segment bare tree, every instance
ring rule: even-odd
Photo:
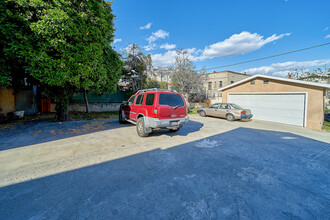
[[[197,72],[195,67],[192,62],[189,58],[189,54],[187,50],[181,49],[176,51],[177,55],[175,65],[172,74],[172,88],[183,94],[185,98],[188,103],[192,101],[199,100],[203,99],[205,94],[204,91],[203,84],[205,81],[207,76],[203,74]]]
[[[307,69],[303,68],[294,70],[289,72],[288,75],[289,77],[298,79],[299,80],[309,81],[316,82],[324,82],[329,83],[330,81],[330,68],[329,68],[325,65],[324,64],[323,68],[318,68],[311,71]]]

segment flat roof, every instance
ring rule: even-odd
[[[229,85],[225,87],[218,89],[218,91],[222,91],[235,86],[251,80],[258,78],[263,78],[270,79],[287,82],[313,86],[326,88],[329,89],[330,89],[330,84],[321,83],[311,82],[301,80],[291,79],[280,77],[271,76],[267,75],[266,75],[259,74],[255,75],[237,82]]]
[[[214,74],[219,73],[228,72],[236,74],[244,75],[249,76],[249,74],[241,73],[228,70],[224,70],[226,71],[221,71],[206,73],[201,74],[203,75]]]

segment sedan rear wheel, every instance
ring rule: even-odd
[[[205,117],[206,115],[205,111],[201,110],[203,111],[200,111],[199,113],[201,117]]]
[[[230,114],[227,114],[226,117],[227,120],[230,121],[234,121],[235,120],[234,115]]]

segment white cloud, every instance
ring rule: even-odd
[[[119,39],[114,39],[113,43],[122,42],[122,39],[118,38]]]
[[[161,67],[173,65],[175,61],[176,55],[176,51],[172,50],[170,50],[162,54],[157,54],[151,55],[151,58],[154,66],[163,66]]]
[[[160,29],[161,30],[156,31],[158,32],[153,33],[153,34],[155,37],[164,39],[165,37],[169,36],[169,33],[165,31]]]
[[[170,50],[176,48],[176,44],[170,44],[166,43],[164,44],[163,44],[159,47],[163,49]]]
[[[264,37],[256,33],[250,34],[252,33],[244,31],[239,34],[235,34],[230,37],[229,38],[209,46],[206,46],[202,54],[199,58],[199,60],[203,60],[218,57],[222,58],[225,57],[233,56],[241,54],[245,54],[252,51],[259,49],[264,45],[290,35],[289,33],[278,35],[275,34],[265,39]]]
[[[144,26],[141,26],[140,29],[150,29],[152,24],[153,23],[149,23]]]
[[[330,38],[330,34],[329,34],[325,36],[325,39]]]
[[[174,65],[177,54],[178,53],[174,50],[168,50],[168,51],[162,54],[162,53],[151,55],[152,61],[154,66],[159,66],[164,67]],[[189,59],[192,61],[197,61],[198,55],[199,54],[201,53],[201,50],[197,50],[196,48],[188,48],[190,49],[186,49],[188,53]]]
[[[156,49],[156,46],[158,46],[154,43],[152,43],[148,45],[143,47],[145,49],[143,50],[150,51]]]
[[[294,71],[296,69],[301,70],[299,69],[304,69],[308,70],[308,68],[315,67],[317,67],[325,65],[330,64],[330,59],[321,59],[323,60],[303,61],[301,62],[293,61],[281,63],[274,63],[269,66],[265,66],[254,68],[247,69],[242,72],[246,72],[251,75],[258,74],[275,75],[280,76],[287,76],[287,75],[290,71]]]
[[[204,50],[198,50],[195,48],[191,48],[187,49],[190,60],[195,61],[199,61],[209,59],[216,57],[226,57],[233,56],[250,52],[259,49],[265,45],[290,35],[290,33],[283,34],[277,35],[275,34],[267,38],[256,33],[252,34],[244,31],[239,34],[235,34],[230,37],[229,38],[214,44],[205,47]],[[173,65],[175,61],[176,53],[173,49],[177,46],[175,44],[171,44],[165,43],[160,46],[160,48],[168,50],[168,51],[164,53],[160,53],[152,55],[152,59],[155,66],[164,66]],[[163,39],[169,36],[168,32],[161,30],[156,31],[147,40],[149,41],[149,45],[144,47],[146,51],[155,49],[157,47],[152,45],[153,42],[160,38]]]
[[[152,34],[148,39],[147,37],[147,41],[149,42],[149,44],[155,41],[160,38],[163,39],[164,39],[169,36],[169,33],[165,31],[160,29],[160,30],[157,31],[152,33]]]
[[[328,27],[327,27],[322,30],[325,31],[326,31],[330,28]]]

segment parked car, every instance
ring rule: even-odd
[[[225,118],[229,121],[231,121],[243,119],[249,119],[253,117],[253,116],[250,109],[245,109],[235,104],[231,103],[216,103],[207,108],[202,108],[196,111],[203,117],[208,116],[212,116],[216,117]]]
[[[149,135],[152,131],[152,129],[161,128],[166,128],[173,132],[177,131],[181,128],[183,124],[188,122],[189,118],[187,115],[187,107],[184,99],[182,95],[178,93],[165,90],[151,89],[146,90],[140,90],[135,94],[130,97],[128,101],[124,101],[120,107],[119,114],[119,122],[122,123],[129,122],[135,124],[137,129],[137,134],[141,137],[145,137]]]

